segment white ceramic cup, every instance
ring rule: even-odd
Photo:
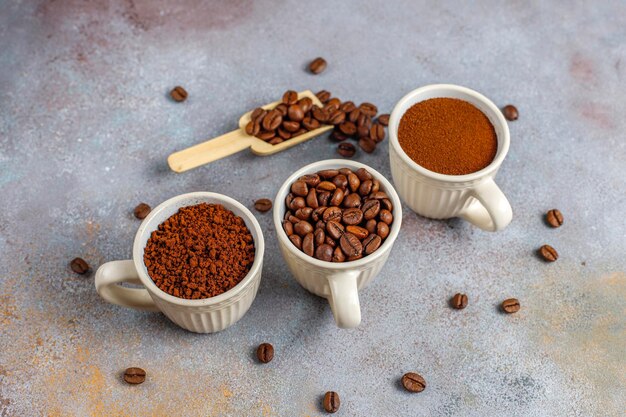
[[[512,209],[506,197],[493,180],[509,149],[510,137],[508,126],[500,110],[486,97],[468,88],[447,84],[436,84],[419,88],[404,96],[396,105],[391,113],[388,130],[390,139],[389,144],[390,163],[393,180],[398,192],[407,205],[414,211],[423,216],[435,219],[445,219],[453,217],[460,217],[486,231],[498,231],[504,229],[512,220]],[[416,103],[433,98],[441,97],[461,99],[474,105],[485,114],[494,127],[497,136],[498,146],[496,155],[492,162],[482,170],[466,175],[445,175],[431,171],[417,164],[404,152],[399,143],[397,134],[400,121],[405,112]]]
[[[361,313],[358,291],[367,286],[379,272],[385,263],[400,229],[402,220],[402,212],[400,199],[388,180],[378,172],[365,164],[347,160],[325,160],[310,164],[293,173],[283,184],[278,192],[274,203],[273,214],[280,250],[290,270],[298,282],[307,290],[317,295],[328,299],[337,325],[342,328],[355,328],[361,323]],[[290,191],[291,184],[303,175],[315,173],[321,170],[343,168],[350,168],[354,171],[360,168],[366,168],[380,183],[380,190],[386,192],[393,205],[393,222],[388,236],[379,249],[362,259],[341,263],[322,261],[306,255],[292,244],[282,226],[282,221],[286,211],[285,200]]]
[[[135,237],[133,249],[133,259],[108,262],[98,268],[95,278],[95,286],[101,297],[108,302],[126,307],[149,311],[160,311],[179,326],[190,331],[200,333],[210,333],[223,330],[237,322],[249,309],[256,295],[261,278],[264,250],[264,238],[259,224],[251,212],[243,205],[230,197],[210,192],[196,192],[177,196],[164,202],[154,209],[143,221]],[[220,204],[242,218],[253,236],[255,247],[255,259],[248,274],[235,287],[215,297],[192,300],[175,297],[161,290],[150,277],[143,261],[144,249],[151,234],[163,222],[183,207],[201,203]],[[146,288],[131,288],[117,285],[124,282],[142,285]]]

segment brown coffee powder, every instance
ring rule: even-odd
[[[488,166],[495,157],[497,149],[497,137],[493,126],[484,113],[473,105],[465,101],[451,98],[434,98],[417,103],[408,109],[402,117],[398,129],[398,138],[400,145],[406,154],[415,162],[428,170],[447,175],[464,175],[478,171]]]
[[[204,203],[180,208],[178,212],[159,225],[157,230],[152,232],[144,251],[144,262],[151,278],[160,289],[174,296],[187,299],[201,299],[215,296],[229,290],[239,283],[248,273],[254,261],[255,249],[253,238],[243,219],[221,205]]]

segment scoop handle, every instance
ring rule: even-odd
[[[238,129],[204,142],[174,153],[168,157],[168,164],[173,171],[180,173],[231,155],[248,148],[252,145],[254,138],[247,135],[242,129]]]

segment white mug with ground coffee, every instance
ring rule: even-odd
[[[223,330],[241,319],[250,307],[256,295],[260,283],[264,250],[264,239],[259,223],[247,208],[232,198],[212,192],[195,192],[171,198],[154,209],[143,221],[135,237],[132,260],[113,261],[101,265],[96,273],[95,286],[101,297],[108,302],[126,307],[148,311],[160,311],[182,328],[199,333],[210,333]],[[124,283],[138,284],[145,288],[134,288],[118,285]]]
[[[325,160],[308,165],[293,173],[282,185],[275,199],[273,213],[279,247],[290,270],[296,279],[305,289],[328,300],[337,325],[342,328],[355,328],[361,323],[361,313],[358,292],[373,280],[385,264],[401,226],[402,212],[400,200],[392,186],[381,174],[364,164],[347,160]],[[341,168],[345,174],[340,173]]]
[[[389,149],[391,171],[398,193],[411,209],[422,216],[437,219],[460,217],[486,231],[498,231],[504,229],[512,220],[512,209],[506,197],[493,180],[508,151],[510,139],[508,126],[500,110],[486,97],[468,88],[446,84],[437,84],[419,88],[409,93],[397,103],[391,114],[388,128],[390,140]]]

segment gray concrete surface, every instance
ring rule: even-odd
[[[618,1],[590,2],[487,1],[483,2],[358,1],[276,2],[88,1],[0,1],[0,416],[174,416],[319,416],[322,393],[333,389],[341,395],[343,416],[622,416],[626,409],[626,223],[623,216],[626,206],[626,3]],[[199,189],[225,193],[251,207],[255,198],[272,197],[291,171],[313,161],[335,157],[335,146],[323,137],[273,157],[261,158],[245,152],[178,176],[167,169],[166,156],[171,152],[235,128],[241,113],[277,98],[285,89],[328,89],[341,98],[373,102],[386,112],[409,90],[433,82],[457,83],[479,90],[500,105],[515,103],[521,119],[511,124],[512,147],[497,179],[513,206],[514,220],[505,231],[489,235],[459,220],[431,221],[404,209],[404,225],[385,270],[362,295],[363,323],[356,331],[336,329],[326,302],[305,292],[290,276],[277,249],[270,213],[258,215],[268,243],[262,285],[252,309],[236,326],[216,335],[197,335],[181,330],[159,314],[140,313],[103,303],[94,290],[93,273],[85,277],[72,274],[67,263],[75,256],[83,256],[94,268],[108,260],[129,258],[137,222],[130,212],[139,201],[154,205],[174,195]],[[397,380],[406,371],[420,372],[429,386],[418,396],[403,392]],[[141,386],[126,386],[119,373],[130,365],[147,369],[148,381]],[[385,145],[370,156],[360,153],[356,158],[390,176]],[[276,358],[264,367],[253,360],[254,347],[265,340],[275,344]],[[556,231],[545,226],[541,214],[555,206],[565,214],[565,225]],[[541,262],[533,252],[545,242],[554,246],[562,256],[554,265]],[[321,54],[330,62],[326,72],[314,77],[303,70],[309,60]],[[509,296],[521,299],[522,311],[510,316],[498,313],[497,304]],[[470,304],[464,312],[448,309],[447,299],[460,290],[469,294]],[[189,91],[189,99],[180,105],[166,98],[168,90],[179,83]]]

